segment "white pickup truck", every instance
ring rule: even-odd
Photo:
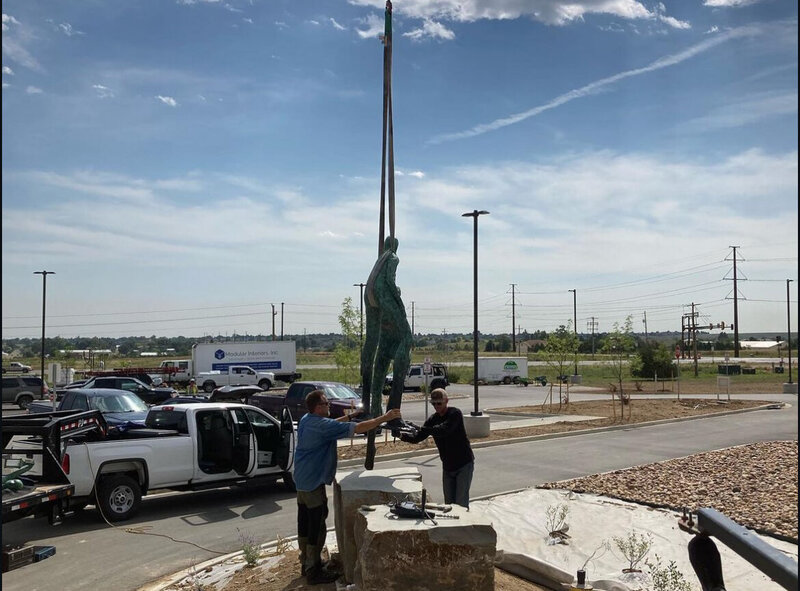
[[[210,393],[216,388],[223,386],[256,385],[260,387],[264,390],[269,390],[275,382],[275,376],[273,372],[257,371],[248,366],[231,366],[224,370],[217,370],[197,373],[195,377],[197,383],[205,392]]]
[[[282,480],[290,489],[294,489],[292,469],[295,436],[291,417],[287,409],[278,420],[259,408],[243,404],[203,402],[152,407],[146,417],[146,429],[131,429],[115,436],[69,438],[62,444],[61,465],[74,489],[70,507],[94,504],[109,521],[120,521],[130,518],[140,507],[142,496],[155,489],[191,490]]]

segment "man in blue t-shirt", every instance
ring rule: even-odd
[[[388,421],[401,418],[400,409],[393,409],[378,417],[357,423],[351,422],[352,413],[336,419],[329,418],[329,403],[323,390],[314,390],[306,396],[305,401],[308,412],[299,420],[294,463],[294,479],[297,490],[298,518],[298,543],[300,551],[301,572],[311,585],[334,582],[339,575],[322,569],[321,551],[326,537],[325,520],[328,514],[326,485],[332,484],[337,465],[337,447],[336,440],[351,436],[355,433],[365,433]]]

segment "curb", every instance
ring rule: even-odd
[[[502,445],[583,435],[588,435],[610,431],[638,428],[693,420],[704,419],[770,409],[781,409],[786,407],[788,403],[779,402],[769,403],[751,408],[725,411],[694,416],[665,419],[630,424],[616,425],[562,432],[503,439],[492,441],[470,441],[472,449]],[[431,455],[438,453],[435,449],[428,448],[424,450],[418,450],[385,455],[376,455],[375,462],[398,460],[416,456]],[[338,467],[351,467],[363,464],[363,457],[338,461]]]

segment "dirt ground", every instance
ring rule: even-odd
[[[271,569],[253,568],[245,567],[239,570],[225,586],[219,589],[215,587],[209,591],[332,591],[336,590],[336,583],[310,586],[306,584],[305,579],[299,573],[298,550],[290,550],[285,553],[282,560]],[[550,591],[545,588],[506,572],[495,567],[495,591]]]
[[[514,407],[493,410],[512,413],[538,415],[545,413],[552,414],[597,416],[603,418],[577,422],[560,422],[542,425],[501,430],[492,430],[489,437],[480,439],[480,441],[489,441],[536,435],[549,434],[616,425],[625,425],[670,418],[694,416],[755,407],[768,404],[764,401],[742,400],[723,400],[718,402],[714,399],[695,399],[682,397],[679,401],[673,396],[663,399],[650,399],[633,397],[629,404],[625,405],[625,417],[623,421],[620,417],[621,413],[619,400],[612,406],[610,396],[591,401],[581,401],[562,404],[559,409],[557,390],[554,391],[555,404]],[[382,455],[436,447],[430,437],[419,444],[410,444],[391,438],[387,432],[376,439],[376,455]],[[356,445],[339,447],[339,459],[345,459],[364,457],[365,449],[364,445]]]

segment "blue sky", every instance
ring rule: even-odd
[[[786,0],[716,0],[651,3],[628,0],[398,0],[394,6],[393,82],[399,284],[417,332],[469,332],[472,328],[473,221],[460,215],[477,208],[491,211],[479,221],[479,328],[486,333],[512,331],[512,285],[516,325],[524,330],[550,330],[572,320],[574,288],[578,331],[585,332],[593,318],[602,332],[631,315],[636,330],[670,330],[680,330],[681,316],[697,303],[702,323],[733,322],[732,248],[737,245],[740,330],[786,332],[786,279],[792,279],[792,325],[797,326],[797,3]],[[381,136],[383,0],[152,1],[3,2],[2,337],[36,337],[41,333],[41,269],[57,272],[47,280],[47,336],[263,334],[271,331],[270,304],[284,304],[284,333],[338,332],[337,314],[345,297],[355,301],[377,255]]]

